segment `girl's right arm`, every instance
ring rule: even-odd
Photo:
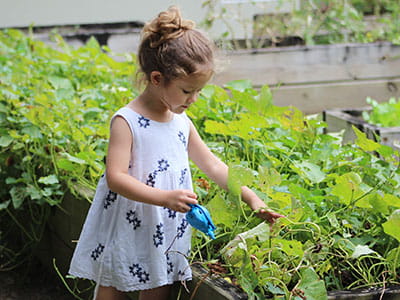
[[[186,212],[190,210],[189,204],[197,204],[196,194],[189,190],[163,190],[149,186],[136,179],[128,174],[128,170],[131,154],[131,150],[133,146],[133,137],[130,129],[126,121],[121,117],[116,116],[111,125],[110,138],[106,163],[106,177],[109,188],[114,192],[123,196],[129,199],[155,205],[166,207],[179,212]]]

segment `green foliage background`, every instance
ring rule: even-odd
[[[193,240],[193,261],[223,263],[252,300],[272,297],[326,299],[328,291],[399,283],[400,253],[400,176],[398,155],[393,149],[370,140],[355,128],[358,139],[355,144],[341,145],[341,136],[323,134],[326,124],[317,118],[306,117],[298,109],[273,106],[270,89],[266,85],[256,92],[248,80],[230,82],[225,88],[209,85],[203,89],[201,97],[188,113],[210,148],[230,166],[229,183],[230,193],[223,192],[212,183],[193,165],[195,190],[203,204],[208,207],[217,226],[217,240],[210,240],[196,230]],[[0,191],[0,257],[2,270],[10,269],[28,259],[41,236],[50,208],[59,205],[67,193],[75,195],[77,201],[90,200],[98,179],[103,172],[108,135],[109,119],[115,111],[139,93],[131,84],[136,68],[134,56],[126,55],[126,62],[117,62],[110,58],[108,48],[101,48],[93,38],[83,47],[73,50],[58,36],[53,36],[60,50],[54,49],[15,30],[0,31],[0,185],[4,187]],[[238,192],[243,184],[250,186],[265,202],[267,206],[287,216],[271,228],[256,217],[243,203]]]

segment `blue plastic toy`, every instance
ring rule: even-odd
[[[196,204],[188,204],[191,206],[191,210],[186,213],[186,218],[189,224],[195,228],[203,232],[209,236],[213,239],[215,239],[214,232],[216,228],[212,221],[210,214],[206,208],[200,205]]]

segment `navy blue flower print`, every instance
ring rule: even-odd
[[[177,234],[177,238],[182,238],[188,225],[188,223],[186,219],[187,218],[183,218],[181,223],[179,227],[177,229],[178,233]]]
[[[158,167],[158,171],[166,171],[170,165],[169,164],[167,160],[163,159],[162,159],[158,161],[159,166]]]
[[[185,147],[186,147],[186,138],[183,132],[181,131],[179,131],[178,136],[181,142],[182,142]]]
[[[164,159],[158,160],[158,169],[152,172],[147,176],[146,183],[148,186],[155,187],[156,181],[156,179],[158,172],[162,172],[167,170],[170,166],[167,160]]]
[[[166,209],[168,213],[168,218],[174,219],[176,216],[177,212],[168,208],[164,207],[165,211]]]
[[[185,275],[185,270],[179,270],[178,273],[178,275],[183,276]]]
[[[141,266],[138,265],[140,264],[132,264],[132,266],[129,266],[129,271],[132,275],[134,277],[138,278],[140,283],[146,283],[148,280],[149,282],[149,273],[145,272]]]
[[[167,264],[167,274],[169,274],[173,272],[174,268],[173,264],[170,260],[169,254],[166,254]]]
[[[149,273],[142,271],[144,272],[142,272],[138,274],[139,282],[142,283],[147,283],[145,282],[149,281]]]
[[[181,171],[181,175],[179,179],[179,183],[181,186],[184,182],[185,176],[187,172],[187,168],[186,168],[182,170]]]
[[[163,244],[164,234],[163,230],[162,232],[163,224],[161,223],[158,225],[156,225],[156,232],[157,233],[153,234],[153,242],[155,246],[156,247],[157,247]]]
[[[150,173],[147,178],[146,183],[149,186],[154,187],[156,182],[155,181],[157,173],[157,171],[153,171],[155,172]]]
[[[126,216],[126,220],[131,224],[132,224],[134,230],[136,230],[141,224],[141,220],[138,219],[136,213],[136,211],[131,210],[127,212]]]
[[[117,197],[117,193],[113,192],[110,189],[104,201],[104,209],[106,209],[110,206],[111,206],[112,203],[115,202],[115,201]]]
[[[142,127],[147,128],[150,124],[150,120],[142,116],[141,115],[138,119],[138,123],[140,127]]]
[[[97,247],[92,251],[91,256],[91,257],[93,260],[97,260],[102,253],[104,249],[104,244],[103,246],[100,242]]]

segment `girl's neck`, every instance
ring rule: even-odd
[[[173,114],[162,102],[159,95],[147,87],[137,98],[129,103],[128,106],[138,113],[149,119],[160,122],[168,122],[173,118]]]

